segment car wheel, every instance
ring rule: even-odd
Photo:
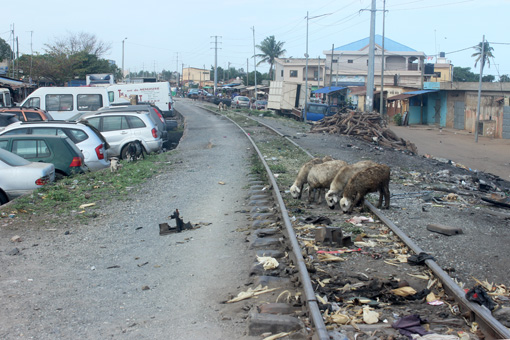
[[[120,157],[122,160],[126,160],[127,158],[127,154],[129,143],[127,144],[122,148],[121,152]]]
[[[65,175],[63,173],[59,172],[55,172],[55,182],[58,181],[59,181],[65,178]]]
[[[9,201],[6,195],[2,192],[0,192],[0,205],[6,204]]]

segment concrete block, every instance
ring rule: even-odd
[[[280,229],[276,228],[266,228],[264,229],[260,229],[255,231],[254,234],[258,237],[265,237],[269,236],[274,235],[280,232]]]
[[[262,190],[264,187],[264,185],[252,185],[251,187],[250,185],[250,190]]]
[[[280,288],[284,289],[292,286],[292,282],[291,282],[290,278],[286,278],[274,276],[257,276],[254,281],[254,287],[256,287],[260,285],[263,287],[274,288]]]
[[[336,243],[341,245],[342,243],[342,238],[343,236],[341,228],[337,227],[320,226],[315,229],[315,241],[323,243],[327,242],[331,242]]]
[[[254,229],[266,227],[274,223],[274,221],[265,219],[266,220],[255,220],[252,224],[252,228],[256,228]]]
[[[268,212],[272,211],[270,206],[255,206],[249,211],[252,213],[261,212],[259,213]]]
[[[258,309],[259,313],[270,314],[292,314],[300,310],[300,308],[291,306],[290,304],[284,303],[267,303],[269,304],[264,304],[259,306]]]
[[[263,181],[256,179],[254,180],[250,180],[249,183],[251,185],[264,185],[264,181]]]
[[[265,237],[267,238],[257,238],[253,240],[250,245],[250,249],[271,248],[276,248],[281,246],[280,240],[277,238]]]
[[[280,250],[260,249],[262,250],[257,250],[256,255],[260,257],[265,256],[270,256],[277,259],[285,256],[285,253]]]
[[[277,216],[273,213],[262,213],[259,212],[251,214],[251,218],[254,219],[264,219],[275,220],[275,221],[277,220]]]
[[[263,199],[259,200],[252,200],[247,204],[250,206],[261,206],[268,205],[269,203],[269,199]]]
[[[254,195],[250,196],[250,199],[253,200],[263,200],[270,199],[271,197],[271,195],[267,194],[263,194],[259,195]]]
[[[252,312],[250,315],[249,325],[248,327],[249,331],[249,335],[253,336],[257,336],[267,332],[271,332],[273,334],[284,332],[290,332],[298,330],[304,328],[304,324],[297,318],[292,316],[286,315],[278,315],[261,313]]]
[[[427,226],[427,230],[434,232],[435,232],[450,236],[454,235],[463,234],[463,232],[461,228],[443,225],[437,224],[428,224]]]

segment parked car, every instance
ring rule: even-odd
[[[66,136],[32,135],[8,135],[6,136],[0,136],[0,148],[7,150],[32,162],[37,162],[52,163],[55,167],[55,176],[57,180],[67,176],[79,173],[83,173],[88,170],[85,164],[83,154],[73,142]]]
[[[257,100],[254,105],[257,110],[265,110],[267,107],[267,100]]]
[[[126,159],[130,142],[140,141],[142,145],[147,153],[157,152],[161,150],[163,143],[158,127],[147,111],[132,111],[124,110],[119,112],[114,111],[110,112],[98,112],[83,116],[80,121],[86,120],[91,125],[101,132],[110,145],[109,154],[112,157],[119,157],[122,159]]]
[[[37,162],[31,162],[17,155],[5,150],[0,149],[0,204],[4,204],[15,198],[54,181],[55,177],[55,169],[54,164]]]
[[[142,104],[134,105],[119,105],[110,107],[98,110],[97,112],[84,114],[81,117],[93,115],[101,115],[107,113],[118,112],[116,113],[131,112],[137,112],[140,114],[148,114],[150,118],[156,125],[163,141],[166,141],[168,138],[167,128],[165,119],[160,111],[157,106],[147,103]]]
[[[0,112],[0,130],[2,130],[7,126],[11,124],[19,121],[16,116],[15,114],[11,113]]]
[[[250,100],[248,97],[242,96],[235,96],[232,101],[232,106],[233,104],[235,108],[242,108],[240,107],[248,108],[250,105]]]
[[[187,97],[193,99],[197,99],[199,94],[199,89],[189,89],[187,95]]]
[[[0,113],[10,113],[15,114],[18,120],[26,122],[29,121],[44,121],[53,120],[53,117],[47,112],[43,110],[35,108],[10,107],[12,108],[6,108],[0,109]]]
[[[221,102],[229,107],[232,105],[232,100],[228,98],[222,97],[214,97],[213,102],[216,106],[217,105]]]
[[[333,107],[326,104],[313,103],[309,103],[307,104],[306,115],[306,119],[309,121],[318,121],[322,119],[326,116],[330,116],[334,114],[335,113],[332,109]]]
[[[94,127],[85,123],[61,121],[43,121],[41,122],[17,122],[6,127],[5,130],[0,132],[0,136],[19,134],[37,134],[48,135],[67,136],[73,141],[83,154],[86,166],[93,171],[109,167],[108,154],[109,145],[103,135]]]
[[[40,108],[50,113],[54,119],[61,120],[66,120],[70,117],[80,112],[91,111],[95,111],[102,107],[109,106],[110,102],[107,90],[103,87],[40,87],[33,92],[22,102],[20,106],[26,108]]]

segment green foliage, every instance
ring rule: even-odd
[[[495,57],[494,56],[492,52],[495,50],[490,46],[489,42],[485,41],[483,43],[481,42],[473,48],[477,51],[471,55],[473,56],[471,57],[476,57],[474,66],[476,67],[478,62],[482,62],[482,70],[486,63],[490,69],[490,59]],[[483,48],[483,57],[482,54],[482,46]]]
[[[401,126],[402,124],[402,115],[399,113],[398,113],[394,115],[393,118],[394,123],[398,126]]]
[[[275,59],[283,55],[287,51],[283,48],[284,42],[276,41],[274,36],[269,36],[264,39],[260,44],[256,46],[262,53],[255,56],[259,58],[263,58],[256,64],[259,65],[265,62],[270,64],[269,77],[270,81],[274,79],[273,74],[273,70]]]
[[[7,42],[4,39],[0,38],[0,61],[6,60],[8,59],[12,56],[12,52],[11,48]]]
[[[124,200],[129,199],[129,191],[136,188],[148,179],[168,166],[166,162],[166,154],[148,155],[145,160],[129,163],[123,162],[123,166],[118,172],[112,173],[107,169],[73,176],[43,187],[31,194],[17,199],[12,208],[32,214],[43,214],[49,212],[67,216],[79,210],[80,205],[88,203],[96,203],[97,207],[101,201],[109,201],[113,199]],[[91,206],[88,210],[95,208]]]
[[[474,82],[478,81],[479,76],[470,71],[472,69],[469,67],[464,67],[466,68],[458,67],[454,67],[453,72],[453,81],[458,82]]]
[[[510,82],[510,76],[506,74],[502,75],[499,78],[499,82]]]

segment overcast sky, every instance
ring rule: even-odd
[[[218,66],[226,68],[229,62],[232,67],[245,69],[249,58],[249,71],[253,70],[254,39],[252,27],[255,32],[255,43],[259,44],[267,36],[274,35],[277,41],[285,42],[286,57],[304,57],[306,50],[306,15],[309,10],[309,54],[311,58],[324,57],[324,51],[368,37],[370,33],[370,12],[371,0],[258,0],[254,1],[232,0],[195,0],[191,1],[157,0],[136,1],[90,0],[85,1],[27,0],[22,2],[2,0],[2,19],[0,25],[0,37],[9,42],[12,37],[11,31],[14,24],[14,34],[18,37],[20,53],[31,54],[31,34],[34,52],[44,53],[44,45],[73,33],[83,32],[96,35],[101,41],[110,44],[111,50],[103,57],[114,60],[120,68],[122,61],[122,41],[125,37],[125,70],[135,71],[146,70],[155,71],[181,69],[181,65],[209,69],[214,63],[214,36],[218,36]],[[510,74],[510,36],[506,28],[510,11],[510,0],[386,0],[385,36],[431,57],[443,51],[455,66],[470,67],[472,72],[479,73],[479,68],[474,69],[473,46],[481,42],[483,34],[494,49],[490,68],[485,67],[484,74]],[[382,34],[382,11],[377,11],[376,34]],[[377,0],[377,9],[382,10],[384,0]],[[257,67],[262,72],[267,72],[268,64]]]

